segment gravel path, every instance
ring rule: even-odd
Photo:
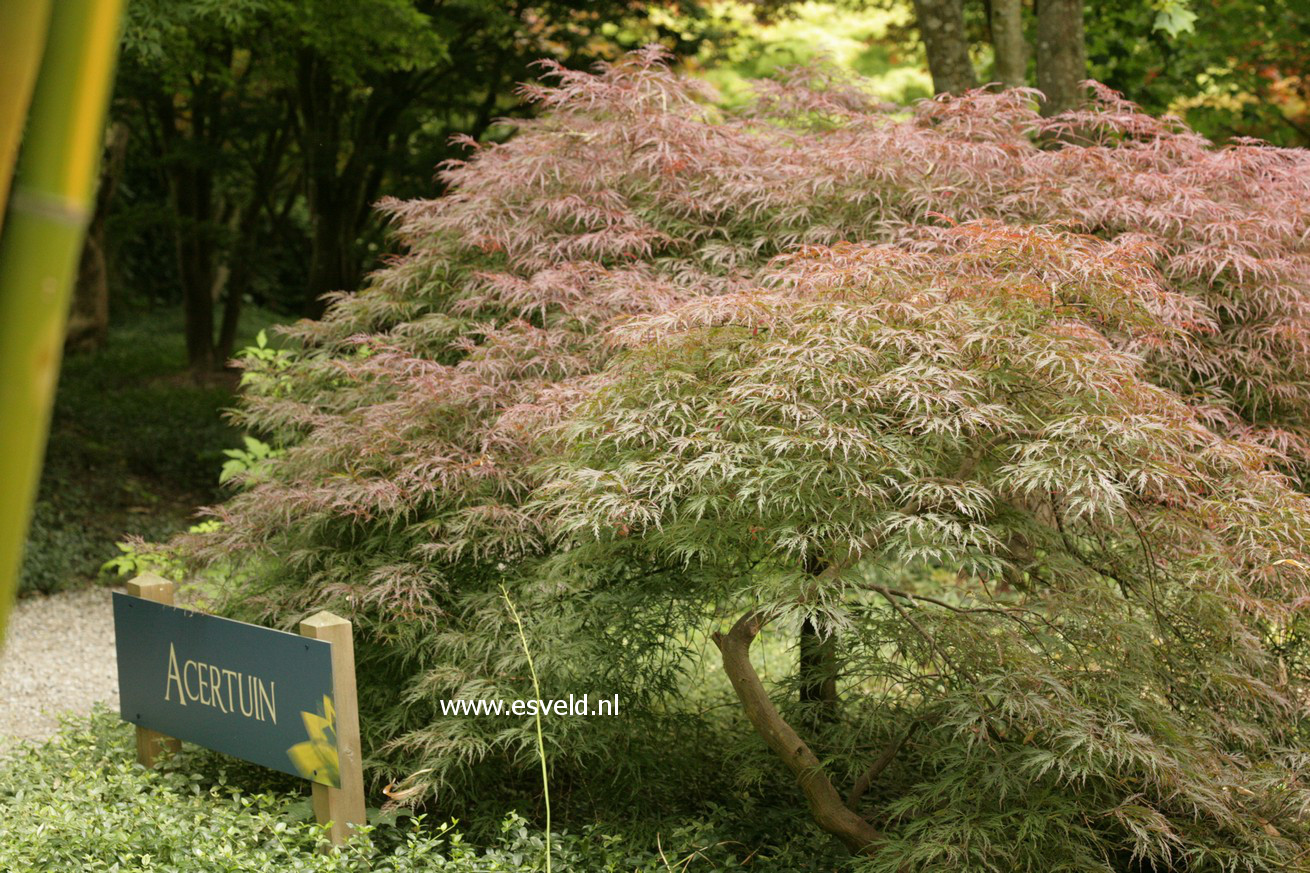
[[[11,617],[0,661],[0,755],[12,742],[11,738],[38,740],[52,735],[58,727],[57,715],[64,712],[87,713],[95,702],[104,701],[115,710],[119,703],[110,588],[98,588],[27,598],[18,603]]]

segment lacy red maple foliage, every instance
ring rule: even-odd
[[[1150,118],[1103,88],[1087,110],[1048,120],[1038,117],[1029,91],[976,92],[896,110],[870,101],[855,82],[812,70],[760,86],[760,98],[737,114],[716,107],[702,83],[670,72],[652,50],[591,74],[549,66],[555,85],[523,88],[546,111],[503,146],[473,147],[475,156],[442,171],[451,193],[439,199],[384,202],[404,251],[359,293],[339,295],[326,318],[288,331],[307,351],[277,362],[276,375],[256,364],[238,421],[293,446],[271,480],[219,509],[225,531],[209,541],[224,553],[286,538],[279,556],[354,590],[362,584],[356,571],[338,573],[320,534],[359,522],[389,523],[424,544],[418,562],[394,553],[367,574],[366,596],[383,600],[400,593],[417,608],[433,584],[427,557],[500,556],[536,550],[539,532],[515,507],[532,484],[527,474],[539,421],[585,396],[612,350],[604,330],[620,319],[747,287],[774,256],[803,245],[906,238],[925,251],[933,244],[921,229],[981,219],[1064,228],[1109,240],[1155,268],[1168,295],[1161,299],[1194,333],[1185,351],[1152,355],[1156,380],[1192,398],[1217,428],[1258,439],[1299,462],[1305,458],[1310,393],[1310,254],[1310,162],[1305,153],[1243,142],[1217,149],[1175,120]]]

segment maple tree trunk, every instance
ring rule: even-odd
[[[807,617],[801,624],[799,646],[800,702],[811,704],[826,716],[834,715],[837,702],[836,669],[836,641],[833,635],[822,636],[811,618]]]
[[[739,619],[727,634],[715,633],[713,639],[721,653],[724,668],[750,722],[772,751],[779,756],[795,777],[808,802],[814,820],[822,829],[838,838],[853,854],[874,855],[883,838],[880,832],[846,805],[828,777],[817,757],[795,731],[781,716],[769,697],[749,658],[750,646],[766,622],[758,612],[751,612]]]
[[[995,78],[1007,88],[1020,87],[1026,83],[1027,52],[1024,38],[1022,16],[1022,0],[991,0],[990,19],[990,31],[995,54]]]
[[[814,722],[833,719],[837,714],[837,689],[836,682],[837,664],[836,639],[834,634],[822,635],[813,616],[807,616],[801,623],[798,646],[799,652],[798,662],[799,701],[806,705],[806,711],[814,716]],[[811,577],[818,577],[824,572],[825,564],[815,555],[809,555],[803,562],[804,571]]]
[[[914,5],[918,27],[925,47],[935,93],[960,93],[977,86],[976,76],[969,57],[969,44],[965,33],[962,0],[915,0]]]
[[[1036,65],[1037,87],[1046,95],[1040,111],[1045,116],[1051,116],[1076,107],[1084,101],[1085,93],[1081,83],[1087,78],[1082,0],[1039,0],[1037,12],[1037,40]]]

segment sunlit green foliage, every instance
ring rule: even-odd
[[[1256,136],[1279,144],[1303,146],[1310,142],[1310,77],[1303,43],[1310,9],[1295,0],[1192,0],[1177,11],[1184,13],[1174,31],[1156,26],[1161,10],[1135,0],[1087,4],[1087,41],[1091,74],[1155,112],[1174,112],[1204,134],[1218,140],[1238,136]]]
[[[879,98],[904,104],[932,94],[932,86],[920,49],[906,32],[914,19],[910,2],[863,5],[813,1],[786,5],[775,10],[739,0],[716,0],[691,13],[666,12],[669,29],[681,29],[698,47],[696,53],[683,62],[687,69],[715,84],[729,102],[746,101],[750,95],[750,81],[776,74],[780,69],[822,60],[867,78],[872,90]]]

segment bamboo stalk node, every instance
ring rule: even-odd
[[[21,184],[13,187],[8,208],[11,213],[21,213],[59,223],[80,228],[89,220],[90,214],[84,203],[58,194],[25,188]]]

